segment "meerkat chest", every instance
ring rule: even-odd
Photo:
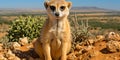
[[[60,21],[61,22],[54,22],[54,23],[51,27],[49,31],[50,32],[51,44],[53,50],[56,50],[60,48],[61,44],[61,39],[63,38],[64,32],[64,27],[65,29],[64,24],[64,22]],[[53,47],[58,47],[56,48]]]
[[[57,35],[61,35],[64,31],[64,22],[62,21],[58,21],[60,22],[55,21],[52,25],[49,32],[57,36]]]

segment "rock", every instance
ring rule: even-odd
[[[87,46],[85,47],[78,52],[81,53],[83,54],[88,52],[94,48],[94,46]]]
[[[102,35],[97,35],[99,36],[96,36],[97,41],[101,41],[105,39],[106,38]]]
[[[93,45],[91,44],[95,43],[95,40],[93,39],[89,39],[87,40],[89,45]]]
[[[83,47],[78,44],[77,43],[75,48],[78,52],[81,48],[82,50],[82,48]]]
[[[3,44],[0,44],[0,52],[3,51]]]
[[[28,43],[28,38],[26,37],[22,38],[19,40],[19,42],[22,46],[23,45],[27,45]]]
[[[106,47],[109,52],[120,52],[120,42],[116,41],[112,41],[112,40],[108,42],[107,41]]]
[[[9,56],[7,57],[11,56],[15,56],[15,53],[14,55],[10,49],[9,49],[7,53],[5,53]]]
[[[88,52],[90,50],[94,48],[94,46],[88,46],[83,49]]]
[[[7,60],[4,56],[4,54],[0,54],[0,60]]]
[[[74,53],[71,53],[67,56],[67,60],[74,60],[76,57]]]
[[[12,45],[14,49],[16,49],[22,46],[17,42],[13,42],[13,45]]]
[[[8,50],[8,52],[6,54],[7,59],[10,60],[17,60],[15,54],[13,54],[11,50]]]
[[[22,60],[20,58],[16,57],[15,56],[14,60]]]
[[[119,41],[120,39],[120,38],[119,34],[118,34],[114,32],[111,32],[106,35],[106,40],[110,41],[111,40]]]

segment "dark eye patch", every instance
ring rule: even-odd
[[[55,9],[55,6],[50,6],[50,9],[53,11],[55,11],[56,7]]]
[[[65,6],[61,6],[60,9],[61,11],[65,10]]]

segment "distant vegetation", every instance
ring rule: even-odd
[[[9,21],[5,19],[1,18],[2,16],[0,18],[0,24],[11,24],[11,21]]]

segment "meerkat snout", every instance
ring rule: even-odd
[[[59,12],[56,12],[55,15],[56,16],[58,17],[60,15]]]

